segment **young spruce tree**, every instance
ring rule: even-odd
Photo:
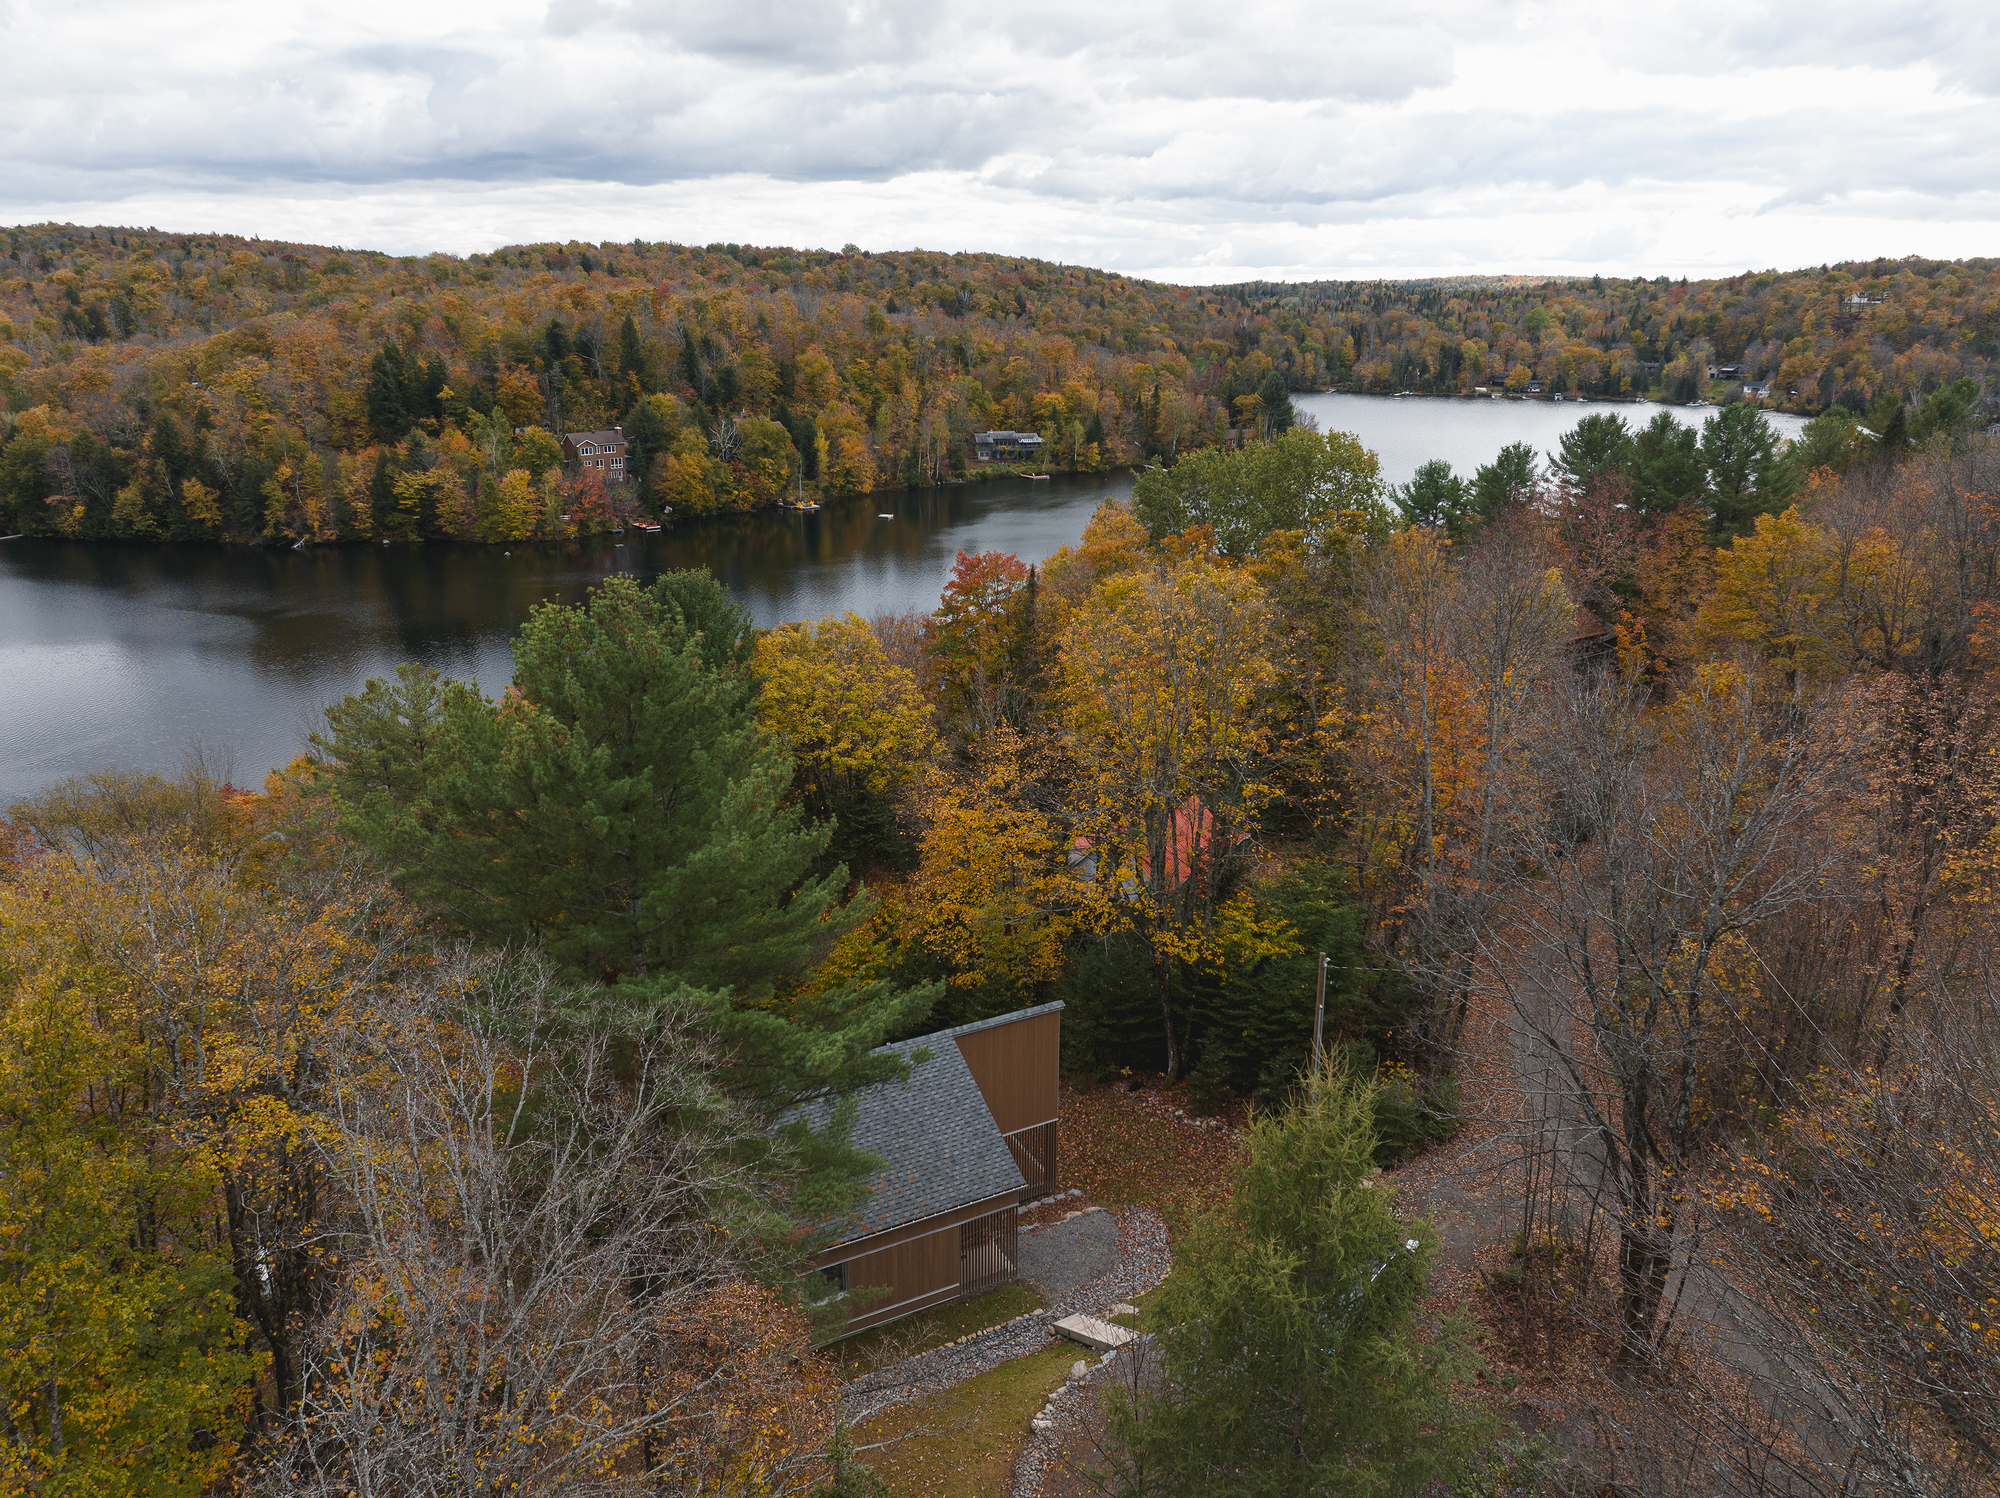
[[[1428,1228],[1399,1221],[1391,1189],[1367,1182],[1375,1151],[1371,1089],[1334,1069],[1295,1107],[1252,1124],[1249,1157],[1229,1206],[1198,1221],[1179,1248],[1176,1266],[1147,1315],[1160,1377],[1144,1377],[1110,1410],[1111,1491],[1148,1498],[1301,1498],[1305,1495],[1415,1495],[1464,1489],[1492,1460],[1496,1442],[1490,1421],[1455,1401],[1453,1387],[1476,1363],[1453,1325],[1422,1342],[1411,1334],[1433,1244]]]

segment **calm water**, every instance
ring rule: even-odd
[[[1384,480],[1396,485],[1407,482],[1420,464],[1436,457],[1448,460],[1457,474],[1468,477],[1509,443],[1526,441],[1546,456],[1585,415],[1615,412],[1633,429],[1645,426],[1663,409],[1681,423],[1697,427],[1715,410],[1640,403],[1587,403],[1421,397],[1393,397],[1328,394],[1293,397],[1296,410],[1313,414],[1322,430],[1354,431],[1380,456]],[[1793,438],[1806,422],[1803,417],[1767,412],[1765,418],[1783,438]]]
[[[11,541],[0,545],[0,808],[61,778],[106,767],[174,771],[196,745],[232,756],[236,781],[256,785],[268,767],[293,757],[324,705],[413,658],[499,691],[511,676],[510,638],[534,603],[579,600],[593,583],[618,570],[644,577],[675,567],[708,567],[765,625],[853,610],[863,614],[935,607],[957,550],[1003,550],[1036,562],[1077,539],[1098,504],[1130,494],[1129,474],[1094,479],[1000,482],[871,498],[810,514],[769,513],[673,529],[657,537],[539,547],[326,548],[309,551]]]
[[[1092,480],[1013,481],[872,498],[809,515],[766,514],[681,527],[658,538],[550,547],[331,548],[313,551],[9,542],[0,545],[0,807],[64,777],[114,765],[173,772],[196,745],[232,758],[238,783],[257,784],[267,767],[291,758],[327,703],[414,658],[499,691],[511,674],[509,640],[533,603],[576,600],[611,571],[647,576],[671,567],[708,566],[764,625],[852,610],[862,614],[934,607],[957,550],[1002,550],[1036,562],[1077,539],[1097,504],[1130,493],[1130,475]],[[1443,456],[1466,473],[1513,440],[1548,449],[1583,415],[1608,406],[1337,396],[1300,397],[1324,429],[1354,430],[1382,456],[1385,479],[1402,483],[1424,459]],[[1630,422],[1650,420],[1653,408],[1617,406]]]

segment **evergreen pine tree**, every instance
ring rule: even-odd
[[[1432,459],[1419,466],[1409,482],[1392,491],[1392,499],[1409,525],[1451,528],[1455,534],[1465,529],[1470,490],[1465,481],[1454,474],[1447,459]]]
[[[447,415],[443,395],[448,383],[448,371],[440,354],[432,353],[425,362],[422,370],[421,409],[412,409],[412,416],[426,416],[440,421]]]
[[[1274,436],[1292,428],[1296,421],[1296,416],[1284,375],[1273,369],[1263,379],[1257,388],[1266,422],[1266,434]]]
[[[1706,473],[1714,539],[1750,534],[1759,515],[1781,513],[1798,485],[1795,472],[1780,456],[1778,437],[1757,409],[1739,403],[1726,408],[1705,423],[1700,436],[1699,456]]]
[[[1699,433],[1680,424],[1669,411],[1660,411],[1647,426],[1635,434],[1629,462],[1632,481],[1631,501],[1643,518],[1650,519],[1670,513],[1689,503],[1707,504],[1707,476],[1701,461]]]
[[[1533,498],[1540,477],[1534,448],[1529,443],[1513,443],[1502,448],[1493,461],[1477,468],[1472,482],[1469,509],[1478,524],[1488,524],[1525,508]]]
[[[1622,417],[1614,413],[1594,413],[1585,417],[1561,439],[1552,467],[1576,490],[1586,490],[1604,473],[1623,470],[1632,459],[1633,436]]]
[[[380,441],[393,442],[404,436],[414,423],[406,398],[406,373],[404,356],[393,343],[386,343],[371,362],[367,404],[368,421],[371,431]]]
[[[619,369],[622,376],[629,381],[642,379],[644,371],[643,349],[635,321],[628,313],[621,324],[619,335]]]
[[[391,528],[391,523],[397,514],[397,501],[394,491],[394,476],[390,469],[388,452],[378,448],[374,470],[369,483],[368,492],[375,537],[387,537]]]
[[[935,993],[870,982],[805,994],[796,981],[870,906],[865,896],[842,903],[845,869],[809,876],[832,829],[806,825],[784,799],[793,770],[781,745],[756,723],[747,656],[747,621],[707,573],[677,573],[644,590],[629,577],[611,577],[580,607],[538,607],[516,639],[514,687],[497,703],[415,665],[328,710],[329,733],[314,739],[326,776],[343,807],[342,829],[383,856],[409,894],[480,938],[537,943],[574,976],[604,983],[637,1025],[660,997],[702,990],[730,1042],[732,1091],[776,1111],[883,1077],[889,1064],[867,1054],[887,1034],[920,1023]]]
[[[1391,1189],[1368,1181],[1375,1153],[1371,1088],[1330,1069],[1299,1105],[1251,1125],[1248,1156],[1229,1205],[1197,1221],[1177,1246],[1176,1267],[1147,1313],[1160,1377],[1140,1379],[1109,1411],[1112,1491],[1137,1495],[1259,1495],[1420,1495],[1475,1486],[1493,1463],[1498,1444],[1492,1420],[1455,1401],[1452,1387],[1476,1366],[1458,1326],[1448,1324],[1422,1342],[1412,1332],[1433,1243],[1428,1227],[1399,1222]]]
[[[666,419],[652,401],[642,399],[635,402],[624,419],[624,433],[628,444],[629,471],[641,485],[640,496],[642,501],[650,497],[651,469],[653,460],[667,448],[674,434]]]

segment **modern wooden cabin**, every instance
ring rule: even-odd
[[[1016,1215],[1019,1205],[1056,1188],[1061,1003],[1051,1003],[886,1046],[881,1051],[930,1057],[913,1063],[908,1079],[873,1088],[858,1097],[853,1142],[887,1162],[844,1237],[813,1261],[828,1293],[847,1293],[861,1303],[845,1330],[857,1331],[1007,1283],[1018,1273]]]

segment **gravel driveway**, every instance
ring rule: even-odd
[[[1020,1275],[1042,1295],[1045,1305],[1070,1309],[1099,1309],[1103,1307],[1068,1305],[1077,1293],[1117,1268],[1121,1223],[1111,1211],[1087,1211],[1024,1233],[1020,1237]]]

